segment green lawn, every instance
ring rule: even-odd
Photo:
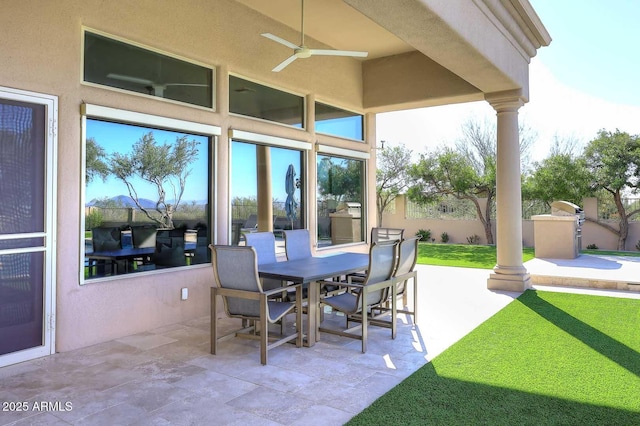
[[[527,290],[518,298],[379,399],[351,420],[348,425],[566,425],[640,425],[640,300]]]
[[[417,263],[420,264],[463,267],[485,269],[493,269],[496,264],[497,258],[495,246],[479,245],[443,244],[420,243]],[[534,248],[523,248],[523,263],[534,258]]]

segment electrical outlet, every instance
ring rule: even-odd
[[[182,288],[181,291],[181,300],[183,300],[183,301],[188,299],[188,288]]]

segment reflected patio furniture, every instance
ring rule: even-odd
[[[392,243],[388,242],[379,244],[373,243],[370,248],[368,270],[367,275],[363,283],[357,283],[349,282],[342,284],[352,291],[325,297],[323,303],[330,306],[333,310],[344,313],[347,318],[347,330],[338,330],[331,328],[320,328],[320,331],[361,340],[362,344],[362,353],[366,353],[368,330],[368,325],[371,320],[368,316],[368,311],[383,304],[388,299],[389,289],[392,293],[391,308],[392,314],[389,323],[393,340],[396,335],[396,289],[392,277],[396,263],[397,242]],[[354,328],[348,329],[350,319],[361,323],[361,334],[356,334]]]
[[[267,355],[269,350],[295,339],[297,348],[302,345],[301,291],[299,283],[292,286],[296,288],[295,303],[271,300],[270,296],[276,295],[281,291],[277,289],[266,291],[262,287],[258,273],[257,253],[253,247],[231,246],[210,246],[212,253],[212,265],[214,269],[215,286],[211,288],[211,353],[216,355],[218,341],[233,336],[255,339],[260,340],[260,358],[261,364],[266,365],[268,359]],[[222,337],[218,337],[217,296],[221,296],[226,314],[231,318],[238,318],[242,320],[242,328]],[[289,313],[296,313],[295,333],[285,335],[269,336],[268,326],[281,320]],[[247,322],[255,324],[249,328],[245,326]]]
[[[157,228],[152,225],[145,225],[143,226],[135,226],[131,227],[133,247],[136,248],[156,248]],[[135,259],[134,258],[135,265],[138,270],[143,270],[152,269],[153,265],[150,261],[150,255]]]
[[[122,248],[121,235],[121,231],[119,227],[97,227],[92,229],[91,238],[92,253],[85,254],[88,260],[89,275],[107,275],[107,266],[109,266],[111,275],[118,274],[118,265],[113,258],[100,258],[89,256],[93,253],[119,250]]]
[[[250,214],[248,218],[246,220],[241,228],[241,232],[246,233],[252,232],[256,232],[257,230],[257,214]]]

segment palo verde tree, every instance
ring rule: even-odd
[[[109,172],[122,181],[127,187],[131,198],[142,212],[161,227],[173,229],[173,214],[178,208],[185,190],[187,178],[191,172],[189,165],[197,159],[199,142],[188,139],[186,135],[177,138],[173,144],[166,143],[160,144],[156,141],[152,132],[147,132],[132,147],[131,152],[127,154],[113,153],[109,159]],[[155,186],[157,193],[157,199],[155,207],[155,214],[140,203],[140,198],[135,186],[135,178],[139,178]]]
[[[376,193],[377,215],[377,222],[378,226],[382,226],[382,218],[384,210],[396,199],[398,195],[407,189],[409,185],[409,178],[408,171],[411,161],[412,151],[402,144],[397,146],[384,149],[378,151],[376,177]]]
[[[625,196],[637,194],[640,187],[640,136],[618,131],[610,132],[603,129],[598,132],[597,137],[590,142],[585,149],[584,156],[587,167],[592,179],[591,184],[593,189],[603,192],[611,197],[616,207],[619,219],[618,228],[597,219],[589,219],[618,236],[618,250],[625,250],[630,218],[640,213],[640,209],[627,211],[624,201]]]
[[[408,192],[409,198],[418,203],[430,203],[444,196],[452,196],[458,199],[471,201],[474,205],[478,219],[483,225],[487,244],[495,244],[492,229],[492,211],[496,194],[497,142],[497,132],[495,124],[481,123],[473,120],[469,120],[462,125],[462,136],[456,143],[455,148],[444,148],[421,156],[420,161],[410,167],[409,173],[414,182]],[[520,145],[521,157],[524,161],[536,135],[527,127],[520,125]],[[487,200],[484,209],[481,201],[482,197]]]

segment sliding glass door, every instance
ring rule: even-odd
[[[54,125],[57,112],[57,99],[53,97],[0,88],[0,189],[0,283],[0,367],[6,365],[50,354],[54,351],[54,309],[53,237],[55,196],[54,192],[55,142]]]

